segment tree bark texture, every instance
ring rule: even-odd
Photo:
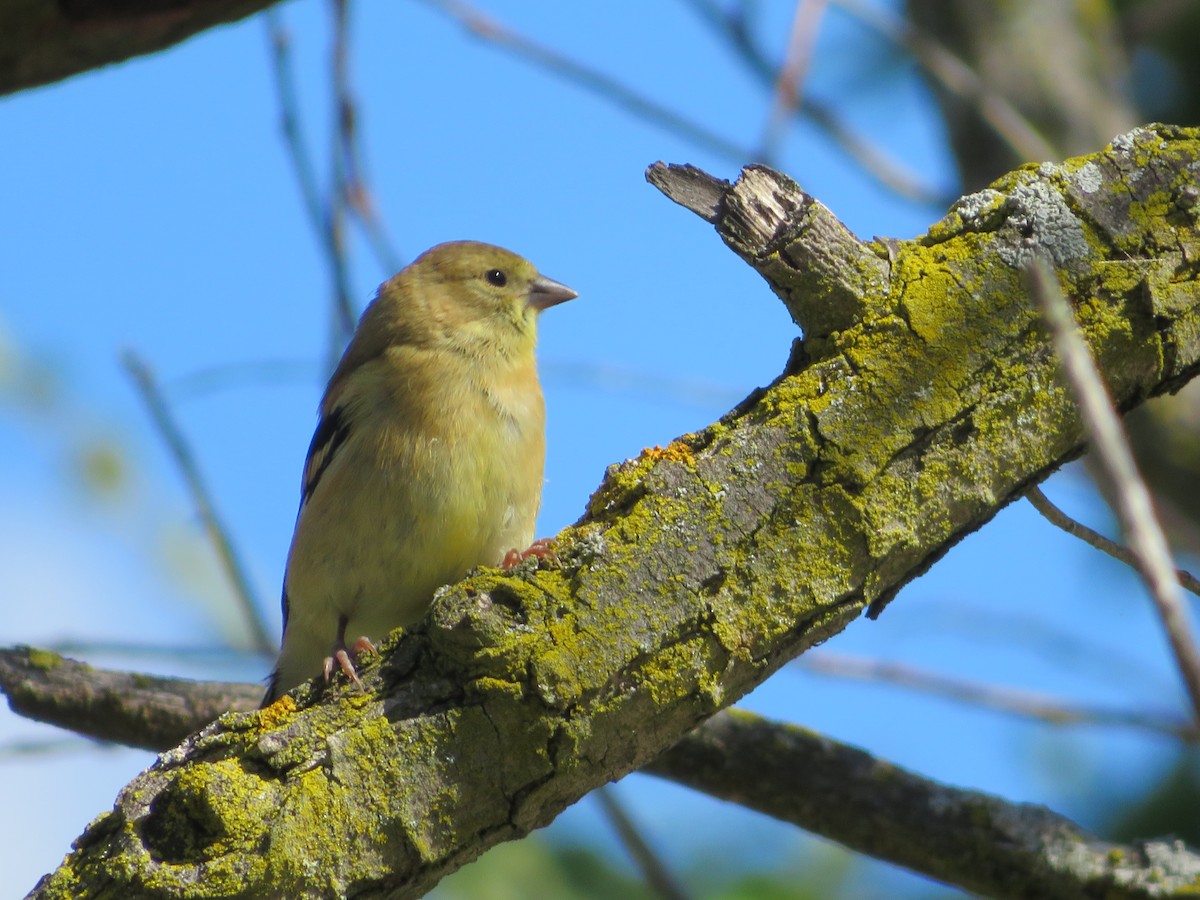
[[[1200,131],[1157,125],[1125,134],[1094,155],[1019,170],[960,202],[918,240],[857,242],[818,203],[781,174],[751,166],[733,186],[688,169],[652,166],[654,183],[702,214],[787,304],[806,334],[783,376],[713,425],[611,468],[580,521],[557,537],[557,562],[528,561],[512,575],[485,569],[439,595],[426,621],[389,641],[380,661],[364,666],[368,692],[306,685],[261,712],[229,713],[160,757],[84,833],[61,867],[34,890],[36,897],[415,897],[490,846],[543,825],[590,790],[650,762],[803,650],[832,636],[867,608],[877,615],[900,588],[1024,490],[1084,449],[1079,417],[1057,377],[1054,350],[1021,281],[1022,266],[1036,255],[1050,259],[1121,410],[1182,384],[1200,369],[1200,287],[1197,283]]]

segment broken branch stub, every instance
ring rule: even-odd
[[[746,166],[734,184],[718,179],[692,166],[667,165],[658,161],[647,170],[647,179],[673,200],[713,224],[727,245],[764,277],[808,339],[825,337],[860,322],[868,305],[884,303],[889,286],[889,262],[883,246],[862,242],[825,207],[787,176],[761,165]]]

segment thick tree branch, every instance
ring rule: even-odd
[[[1115,900],[1186,895],[1200,876],[1200,855],[1176,841],[1149,841],[1130,846],[1104,842],[1068,820],[1040,806],[1010,803],[995,796],[944,786],[802,728],[772,722],[736,709],[719,713],[644,770],[794,824],[854,849],[989,897],[1019,897],[1028,900],[1074,900],[1091,897]]]
[[[804,828],[858,851],[991,896],[1018,896],[1031,900],[1095,895],[1113,899],[1166,896],[1188,886],[1200,871],[1200,855],[1177,843],[1154,841],[1125,846],[1106,843],[1049,810],[938,784],[814,732],[728,709],[702,724],[643,770]],[[44,650],[0,650],[0,683],[14,709],[33,718],[74,728],[88,735],[161,752],[229,709],[254,709],[262,692],[256,685],[204,683],[97,670]],[[146,708],[153,710],[153,723],[146,728]],[[112,702],[94,703],[94,696],[110,697]]]
[[[0,0],[0,95],[56,81],[102,66],[165,49],[213,26],[237,21],[271,6],[276,0],[57,0]]]
[[[1161,126],[1128,134],[1094,156],[1019,171],[961,202],[918,241],[860,245],[887,268],[863,260],[862,292],[847,315],[827,314],[828,334],[809,333],[790,373],[713,426],[611,469],[579,524],[558,536],[558,565],[508,574],[485,570],[440,594],[427,620],[389,643],[381,660],[365,667],[369,693],[304,686],[264,711],[228,714],[166,755],[122,791],[115,809],[92,824],[61,868],[40,885],[35,896],[89,896],[90,884],[131,897],[169,896],[189,883],[237,896],[415,897],[488,847],[544,824],[587,791],[646,764],[806,648],[833,635],[869,605],[876,613],[904,585],[1031,484],[1083,450],[1079,417],[1056,377],[1056,362],[1038,314],[1021,288],[1019,269],[1032,254],[1050,256],[1120,409],[1183,383],[1200,368],[1200,298],[1195,180],[1200,132]],[[802,226],[812,200],[784,178],[756,170],[742,180],[763,184],[762,196],[719,194],[716,229],[784,295],[822,255],[845,258],[846,247],[822,254],[819,230]],[[807,302],[837,304],[844,279],[817,291]]]

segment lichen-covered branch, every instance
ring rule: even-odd
[[[1040,320],[1020,285],[1019,268],[1034,253],[1050,257],[1120,408],[1183,383],[1200,368],[1200,299],[1196,197],[1200,132],[1159,126],[1125,136],[1094,156],[1018,171],[959,204],[918,241],[863,244],[885,266],[826,334],[809,334],[787,375],[711,427],[611,469],[580,522],[558,537],[558,563],[508,574],[485,570],[440,594],[428,619],[391,643],[365,674],[369,692],[305,687],[263,711],[228,714],[166,755],[122,791],[113,812],[95,820],[61,868],[38,887],[35,897],[94,896],[90,887],[127,897],[179,897],[201,885],[208,895],[412,897],[490,846],[544,824],[588,791],[647,763],[808,647],[835,634],[869,605],[876,613],[905,584],[1032,483],[1082,451],[1079,418],[1056,377],[1056,363]],[[782,294],[821,251],[821,229],[796,228],[783,220],[763,222],[756,233],[785,236],[740,249]],[[762,209],[811,207],[800,195],[781,208],[780,193],[800,189],[773,176]],[[714,224],[725,234],[728,193],[718,198]],[[742,219],[757,208],[755,196],[739,200]]]
[[[822,735],[736,710],[725,710],[700,725],[643,770],[806,829],[849,848],[991,896],[1019,896],[1029,900],[1076,897],[1085,889],[1112,900],[1169,896],[1189,886],[1200,873],[1200,855],[1179,843],[1150,841],[1131,846],[1106,843],[1046,809],[939,784]],[[0,684],[15,709],[32,717],[77,728],[85,734],[148,749],[165,750],[228,709],[252,710],[262,691],[252,684],[217,684],[165,678],[160,679],[96,669],[41,649],[0,650]],[[117,702],[99,709],[89,701],[92,693],[113,693]],[[155,709],[156,727],[143,729],[139,705]]]
[[[99,67],[167,48],[213,26],[239,20],[271,5],[278,0],[193,0],[171,3],[151,0],[0,0],[0,95],[56,81]]]
[[[988,897],[1019,897],[1028,900],[1072,900],[1091,896],[1115,900],[1186,895],[1200,882],[1200,855],[1176,841],[1145,841],[1132,846],[1104,842],[1068,820],[1040,806],[1011,803],[994,796],[939,784],[802,728],[773,722],[737,709],[719,713],[647,767],[647,771],[794,824],[852,848]]]
[[[14,713],[96,739],[159,752],[175,746],[193,732],[229,710],[254,710],[263,693],[260,685],[194,681],[95,668],[50,651],[28,647],[0,648],[0,688]]]

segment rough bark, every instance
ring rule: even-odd
[[[940,784],[812,731],[735,710],[725,710],[702,724],[642,770],[798,826],[848,848],[989,896],[1011,896],[1031,900],[1064,900],[1088,895],[1114,900],[1183,894],[1200,879],[1200,854],[1173,840],[1151,840],[1129,845],[1108,843],[1048,809]],[[258,685],[198,682],[98,670],[47,651],[19,648],[0,651],[0,684],[14,709],[28,716],[99,737],[151,750],[166,750],[227,710],[251,711],[262,695]]]
[[[111,63],[165,49],[213,26],[240,20],[273,4],[277,0],[56,0],[0,0],[0,95],[60,80]]]
[[[805,649],[832,636],[868,606],[877,614],[899,589],[1031,484],[1083,451],[1079,418],[1060,384],[1045,330],[1021,287],[1020,267],[1036,254],[1051,259],[1120,409],[1182,384],[1200,369],[1200,289],[1197,279],[1200,131],[1157,126],[1129,133],[1092,156],[1020,170],[962,201],[918,240],[851,244],[811,218],[814,201],[785,177],[755,166],[731,187],[707,178],[710,216],[724,240],[764,276],[808,333],[784,376],[714,425],[610,469],[579,523],[558,536],[558,563],[507,574],[485,570],[440,594],[425,622],[396,639],[364,673],[369,690],[302,688],[263,711],[227,714],[171,751],[123,790],[113,811],[98,818],[33,896],[415,897],[491,845],[538,828],[593,788],[646,764]],[[656,183],[672,191],[671,169],[656,168]],[[691,172],[689,194],[707,180]]]

